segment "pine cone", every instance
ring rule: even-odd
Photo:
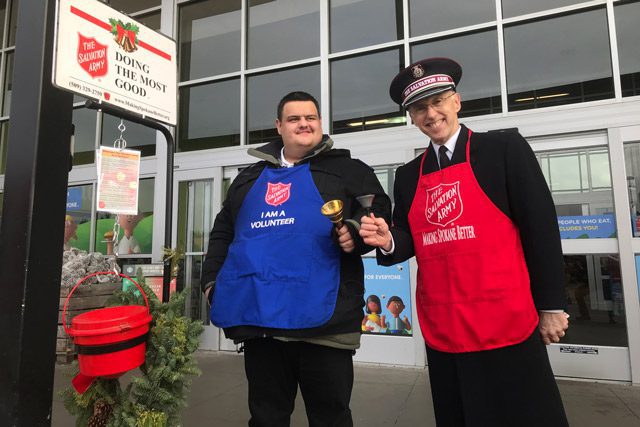
[[[112,406],[108,404],[105,400],[101,399],[94,402],[94,411],[92,416],[88,420],[87,427],[106,427],[109,418],[113,410]]]

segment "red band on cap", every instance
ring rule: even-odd
[[[422,92],[431,88],[438,87],[445,85],[455,85],[454,81],[450,76],[442,74],[437,74],[424,77],[412,83],[404,89],[403,94],[403,101],[413,96],[418,93]]]

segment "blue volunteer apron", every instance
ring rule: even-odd
[[[265,168],[246,196],[235,223],[235,236],[216,281],[211,312],[211,321],[217,326],[223,328],[242,325],[284,329],[298,329],[315,327],[325,324],[334,312],[340,280],[340,249],[332,239],[332,223],[319,212],[323,201],[313,181],[308,163],[290,168]]]

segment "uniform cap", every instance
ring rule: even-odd
[[[395,77],[391,83],[389,91],[391,97],[393,101],[405,107],[417,101],[428,97],[451,89],[455,89],[461,79],[462,71],[461,66],[456,62],[448,58],[437,57],[425,59],[412,64],[401,71]]]

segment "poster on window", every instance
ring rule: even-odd
[[[138,215],[138,196],[141,152],[134,150],[124,150],[103,146],[98,150],[97,163],[98,180],[97,191],[97,211],[109,212],[119,214]]]
[[[561,236],[562,239],[612,238],[616,238],[616,228],[615,219],[613,214],[604,214],[602,215],[568,216],[557,216],[558,223]]]
[[[163,272],[164,266],[161,262],[156,264],[125,264],[123,267],[123,273],[135,280],[138,278],[138,274],[142,275],[145,284],[152,290],[159,301],[162,301],[163,291]],[[131,280],[124,278],[123,281],[123,290],[125,291],[136,286]],[[170,294],[173,294],[176,290],[176,279],[174,276],[169,283],[170,290]]]
[[[369,334],[404,336],[412,336],[411,299],[411,290],[409,268],[409,262],[407,261],[390,267],[378,266],[375,258],[364,258],[365,274],[365,304],[362,323],[362,333]]]

